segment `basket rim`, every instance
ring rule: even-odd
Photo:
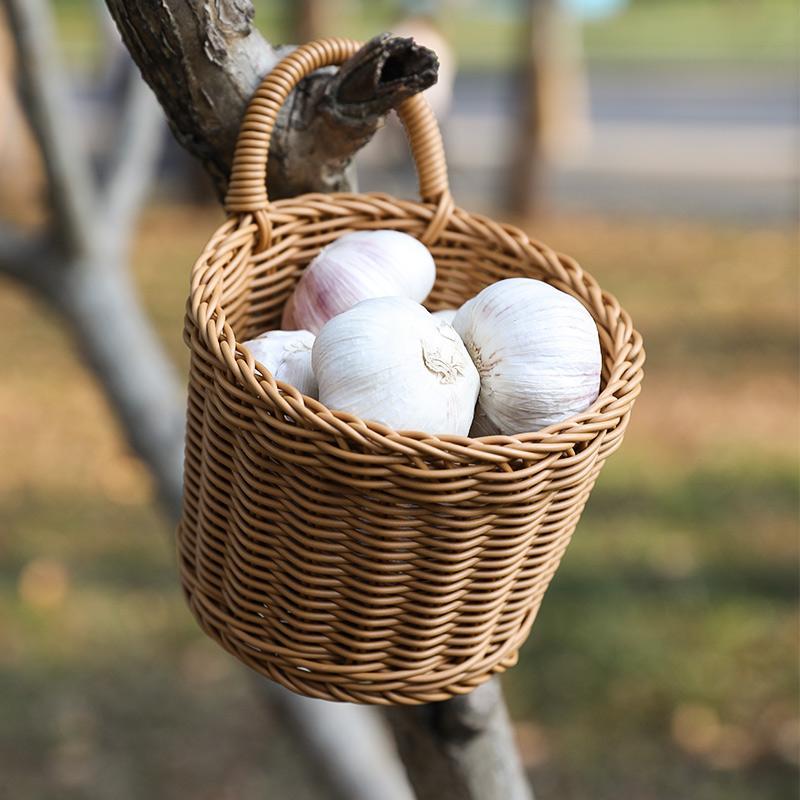
[[[240,385],[261,405],[267,400],[285,414],[290,413],[315,423],[318,431],[328,431],[340,441],[342,437],[373,450],[389,451],[399,456],[426,456],[452,461],[476,460],[494,462],[539,459],[593,440],[601,431],[616,428],[640,393],[645,355],[641,337],[615,296],[601,289],[595,278],[580,267],[571,257],[557,252],[515,226],[453,206],[449,222],[466,219],[480,222],[512,246],[524,242],[578,277],[588,294],[612,311],[616,335],[612,338],[616,352],[611,374],[595,401],[584,411],[533,432],[476,437],[393,429],[380,423],[328,408],[318,400],[302,394],[292,385],[276,379],[237,338],[218,303],[221,297],[221,282],[203,280],[220,245],[227,242],[222,254],[245,250],[249,259],[260,231],[252,213],[233,213],[217,228],[194,265],[186,311],[187,327],[194,323],[205,346]],[[438,206],[433,203],[400,199],[386,192],[340,193],[309,193],[271,202],[267,212],[273,223],[273,247],[281,242],[281,223],[295,222],[301,216],[317,217],[325,205],[335,206],[343,201],[364,203],[364,213],[386,202],[415,212],[408,227],[433,218]],[[588,306],[598,328],[604,363],[610,349],[602,334],[602,325]],[[353,230],[387,227],[378,215],[373,226],[360,220]],[[312,202],[321,207],[312,212],[307,205]],[[621,340],[618,334],[620,327],[625,334]],[[430,248],[436,247],[436,241],[427,243]]]

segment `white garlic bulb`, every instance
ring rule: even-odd
[[[429,251],[421,242],[407,234],[392,230],[355,231],[344,235],[324,248],[309,265],[300,278],[293,294],[286,306],[282,323],[284,328],[295,327],[308,330],[316,334],[328,320],[365,299],[388,296],[403,296],[419,302],[425,299],[432,289],[435,279],[435,264]]]
[[[398,430],[422,431],[437,435],[466,435],[470,427],[479,389],[479,377],[462,341],[450,325],[436,320],[424,307],[404,297],[385,297],[363,301],[329,321],[317,336],[312,353],[313,368],[319,384],[319,400],[333,410],[346,411],[365,419],[379,422]]]
[[[458,309],[452,309],[448,308],[432,312],[432,315],[439,320],[447,323],[452,325],[454,319]]]
[[[262,364],[276,379],[292,385],[303,394],[316,398],[318,393],[317,382],[312,371],[311,360],[311,353],[315,338],[313,334],[305,330],[286,331],[276,330],[264,333],[252,340],[243,342],[256,360]]]
[[[587,310],[577,299],[541,281],[525,278],[514,278],[500,281],[486,288],[459,309],[453,324],[466,346],[481,376],[480,406],[502,434],[509,435],[537,430],[587,409],[598,395],[601,369],[601,354],[597,326]]]

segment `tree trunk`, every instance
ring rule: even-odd
[[[319,38],[324,35],[327,27],[326,23],[332,6],[337,6],[337,0],[291,0],[290,4],[291,18],[291,30],[292,40],[300,44]]]
[[[528,0],[526,21],[521,49],[522,53],[516,76],[516,94],[519,104],[508,170],[506,204],[508,211],[519,217],[528,217],[540,212],[548,168],[553,160],[581,147],[588,133],[586,86],[580,44],[580,32],[561,0]]]

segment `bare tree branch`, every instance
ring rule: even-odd
[[[279,710],[309,751],[311,763],[325,783],[334,793],[336,800],[414,800],[414,796],[382,716],[370,709],[353,705],[327,702],[297,695],[269,681],[256,680],[257,690],[266,697],[271,707]],[[331,753],[336,755],[336,761],[331,759]]]
[[[495,679],[466,695],[443,702],[409,708],[388,709],[387,714],[394,731],[404,763],[419,800],[533,800],[533,794],[521,765],[499,681]]]
[[[215,2],[189,2],[185,0],[162,0],[156,4],[149,0],[106,0],[126,46],[164,109],[176,139],[202,162],[218,186],[223,188],[226,182],[239,124],[247,102],[255,90],[261,78],[279,60],[275,52],[252,25],[254,10],[249,0],[219,0]]]
[[[270,196],[275,198],[313,191],[346,191],[354,189],[355,176],[348,169],[355,153],[367,143],[382,124],[384,116],[406,98],[435,84],[438,63],[434,53],[409,39],[384,34],[371,40],[337,71],[321,70],[301,83],[284,108],[272,139],[268,169]]]
[[[108,172],[103,191],[106,229],[113,233],[119,230],[129,231],[134,217],[140,209],[152,180],[160,153],[165,129],[163,113],[147,85],[132,71],[128,76],[128,83],[119,120],[115,148],[109,159]]]
[[[47,175],[51,203],[54,208],[58,231],[70,253],[85,255],[88,251],[93,213],[91,172],[87,155],[80,145],[74,124],[77,115],[69,106],[69,94],[64,83],[64,71],[58,56],[58,48],[49,7],[46,0],[2,0],[6,9],[9,23],[16,45],[19,63],[24,64],[19,73],[21,91],[34,135],[41,149]]]
[[[151,0],[107,0],[108,6],[133,57],[163,107],[177,140],[203,163],[223,196],[239,126],[248,102],[259,82],[282,55],[266,42],[252,24],[254,12],[251,0],[218,0],[214,3],[162,0],[155,9]],[[356,56],[357,69],[343,69],[330,92],[325,90],[335,72],[323,70],[308,82],[303,95],[311,101],[293,99],[279,119],[271,155],[279,163],[270,179],[270,195],[276,198],[313,190],[345,189],[352,186],[345,172],[351,158],[381,124],[383,115],[409,95],[435,83],[437,61],[433,52],[407,42],[402,47],[385,37],[368,45],[369,56]]]
[[[48,297],[52,306],[67,319],[84,358],[98,378],[114,409],[131,447],[151,471],[160,500],[174,518],[181,506],[184,428],[183,393],[174,370],[143,311],[123,265],[106,262],[76,265],[64,275],[60,285]]]
[[[183,393],[174,370],[143,311],[116,247],[104,252],[98,242],[92,243],[90,256],[76,260],[62,254],[58,248],[59,242],[49,241],[45,235],[31,238],[3,227],[0,231],[0,272],[23,284],[65,319],[86,361],[96,375],[119,419],[129,444],[151,471],[161,502],[174,520],[179,516],[182,493],[182,463],[184,434]]]
[[[124,266],[116,261],[116,251],[107,254],[106,258],[69,263],[66,267],[53,251],[37,254],[34,273],[15,273],[66,321],[84,358],[102,386],[119,420],[131,448],[150,470],[161,502],[173,519],[177,518],[181,506],[184,423],[182,391],[174,371],[143,312]]]

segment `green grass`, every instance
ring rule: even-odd
[[[798,508],[795,242],[786,230],[570,218],[538,221],[535,233],[554,246],[573,254],[623,301],[646,336],[648,355],[645,384],[624,445],[605,468],[517,665],[504,678],[523,753],[541,800],[625,799],[777,800],[796,795],[799,722],[796,671],[798,618],[797,533]],[[266,720],[256,711],[243,668],[200,634],[179,594],[169,531],[153,509],[151,482],[126,451],[102,397],[76,359],[57,324],[15,289],[3,286],[0,302],[5,331],[0,356],[0,416],[4,433],[0,485],[0,795],[22,800],[82,800],[287,797],[298,800],[321,796],[276,719]],[[181,318],[190,263],[219,219],[219,212],[163,208],[145,215],[134,253],[135,276],[161,337],[182,370]]]

